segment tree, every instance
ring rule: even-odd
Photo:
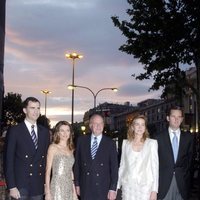
[[[113,16],[112,19],[115,26],[119,28],[127,39],[126,43],[118,49],[131,55],[139,61],[144,67],[144,73],[135,76],[140,80],[153,78],[154,82],[150,88],[150,90],[157,90],[163,87],[163,96],[165,96],[169,91],[171,84],[175,86],[177,93],[182,93],[182,88],[190,88],[196,96],[197,100],[198,118],[200,129],[200,22],[200,1],[198,0],[126,0],[131,5],[127,12],[129,19],[120,21],[118,16]],[[196,67],[197,82],[195,88],[187,79],[185,73],[182,67],[185,65],[192,65]]]
[[[21,122],[24,118],[24,114],[22,108],[22,103],[21,94],[14,93],[10,92],[12,93],[7,93],[3,100],[3,119],[4,125],[2,126],[6,127],[17,124],[17,123]]]
[[[38,119],[37,118],[37,123],[47,128],[48,129],[50,129],[51,128],[50,119],[48,118],[44,115],[40,115]]]

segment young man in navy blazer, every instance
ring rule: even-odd
[[[18,124],[18,125],[11,127],[8,131],[7,135],[6,156],[5,174],[7,186],[9,190],[10,195],[12,199],[31,200],[43,200],[44,186],[45,169],[46,161],[46,156],[49,143],[49,130],[37,124],[36,122],[40,114],[40,102],[36,98],[32,97],[28,97],[23,103],[23,111],[25,114],[25,118],[24,122]],[[34,140],[32,135],[34,131]]]
[[[193,156],[194,138],[191,133],[181,131],[180,126],[183,120],[183,113],[182,109],[178,106],[173,106],[175,107],[171,107],[167,115],[167,121],[169,122],[169,126],[167,130],[157,135],[158,146],[159,164],[159,180],[158,199],[167,200],[189,200],[189,195],[191,176],[191,168]]]
[[[77,194],[81,197],[81,200],[112,200],[116,199],[116,191],[118,176],[118,160],[117,156],[116,145],[114,141],[110,138],[102,134],[104,127],[104,121],[102,116],[98,114],[95,114],[90,117],[89,125],[92,132],[91,135],[82,136],[78,139],[75,157],[74,175]],[[96,153],[92,150],[93,144],[96,139],[97,143],[97,151]]]

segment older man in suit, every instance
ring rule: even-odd
[[[110,138],[102,134],[104,127],[104,121],[102,116],[98,114],[95,114],[91,116],[89,124],[92,134],[78,138],[77,146],[76,150],[74,171],[75,183],[77,193],[81,198],[81,200],[112,200],[116,199],[116,191],[118,176],[118,161],[116,147],[114,141]]]
[[[23,103],[23,111],[26,115],[24,122],[10,128],[7,135],[6,159],[5,174],[7,186],[8,187],[11,198],[15,199],[28,200],[43,200],[44,186],[45,168],[46,160],[46,156],[49,143],[49,130],[37,124],[36,122],[40,114],[40,102],[36,98],[32,97],[28,97]]]
[[[193,155],[194,138],[192,134],[184,132],[180,130],[180,126],[183,120],[183,112],[180,107],[176,106],[169,109],[167,116],[167,121],[170,123],[167,131],[156,136],[158,144],[159,166],[159,182],[158,199],[167,200],[189,200],[189,193],[191,176],[191,167]]]

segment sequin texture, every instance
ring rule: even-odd
[[[54,156],[52,167],[52,171],[51,190],[51,194],[52,200],[73,200],[73,191],[72,172],[72,167],[74,163],[74,159],[73,155],[70,155],[58,154]]]

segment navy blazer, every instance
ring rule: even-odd
[[[180,138],[178,154],[177,160],[178,161],[174,162],[173,152],[171,143],[168,131],[165,132],[160,134],[156,136],[158,143],[159,166],[159,182],[158,199],[163,199],[166,195],[168,191],[174,174],[175,174],[177,185],[180,193],[183,199],[188,199],[188,193],[190,188],[191,170],[191,166],[193,157],[194,139],[193,135],[189,133],[183,132],[181,130]]]
[[[75,179],[75,185],[80,186],[81,200],[107,200],[107,197],[109,190],[116,190],[118,177],[118,160],[117,156],[116,145],[114,141],[110,138],[106,136],[102,136],[101,142],[100,143],[94,160],[92,160],[91,155],[91,134],[86,136],[82,136],[78,139],[76,151],[75,156],[74,175]]]
[[[6,181],[8,189],[16,187],[19,189],[23,188],[27,190],[30,196],[34,196],[43,194],[44,192],[45,175],[46,161],[47,150],[49,145],[50,139],[49,130],[42,126],[37,125],[38,129],[38,147],[36,151],[30,134],[24,122],[12,127],[8,130],[7,137],[6,154],[5,173]]]

